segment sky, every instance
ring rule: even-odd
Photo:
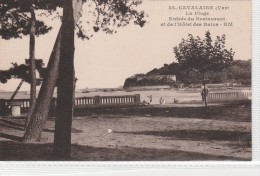
[[[216,35],[226,34],[226,48],[232,48],[235,52],[235,59],[240,59],[244,60],[251,59],[251,1],[204,1],[166,1],[146,0],[137,8],[144,11],[150,16],[146,18],[147,22],[143,28],[135,25],[131,24],[123,28],[118,28],[117,33],[112,35],[101,32],[95,33],[93,37],[89,40],[83,40],[75,38],[75,72],[78,79],[77,84],[77,89],[90,88],[101,88],[118,87],[123,85],[126,78],[138,73],[145,73],[155,68],[159,68],[176,60],[173,51],[173,47],[179,44],[182,38],[186,38],[190,34],[203,38],[205,31],[209,30],[214,40]],[[194,27],[186,26],[162,26],[162,22],[168,24],[170,17],[188,17],[185,12],[190,12],[194,13],[198,10],[169,10],[169,6],[174,6],[179,9],[185,6],[200,6],[200,5],[228,7],[228,10],[197,11],[200,12],[209,12],[208,17],[225,17],[226,22],[232,22],[233,26],[226,27],[222,26],[192,26]],[[6,40],[0,39],[0,69],[6,69],[11,66],[11,62],[24,63],[24,59],[29,57],[29,36],[26,36],[21,39],[16,39]],[[36,58],[42,58],[47,65],[51,50],[52,50],[60,24],[59,20],[52,21],[47,18],[42,17],[44,21],[52,25],[53,30],[47,34],[36,38]],[[5,84],[0,84],[0,90],[6,90],[11,91],[15,90],[20,81],[14,79]],[[29,84],[24,83],[20,90],[29,90]],[[84,6],[83,10],[88,7]],[[83,22],[85,17],[82,17]]]

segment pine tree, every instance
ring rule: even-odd
[[[49,32],[52,28],[48,26],[42,21],[36,19],[36,11],[44,11],[40,14],[49,14],[55,11],[57,7],[62,6],[62,0],[53,1],[51,0],[2,0],[0,3],[0,34],[2,38],[8,40],[12,38],[22,38],[23,36],[30,35],[29,48],[30,74],[31,79],[30,82],[31,86],[30,91],[30,109],[27,115],[27,122],[31,121],[30,120],[31,114],[33,110],[36,103],[36,89],[37,81],[36,77],[35,54],[35,36],[43,35]]]
[[[70,154],[71,123],[73,115],[74,91],[74,69],[73,52],[74,54],[73,36],[71,35],[72,29],[70,25],[74,24],[76,28],[76,33],[79,38],[86,39],[90,39],[93,35],[88,33],[102,31],[111,34],[116,33],[116,27],[123,27],[127,25],[132,21],[137,25],[143,27],[146,21],[144,19],[146,14],[142,11],[137,11],[136,7],[142,3],[140,1],[124,0],[99,0],[87,1],[73,0],[73,19],[72,21],[71,11],[65,12],[62,12],[68,16],[67,22],[63,21],[62,26],[57,38],[49,61],[47,73],[42,85],[35,108],[32,114],[32,119],[24,136],[24,141],[27,142],[39,140],[41,132],[45,123],[50,105],[50,102],[54,88],[57,82],[58,87],[57,98],[57,107],[55,127],[54,155],[59,158],[63,155],[67,158]],[[81,15],[82,10],[88,13],[91,9],[96,20],[92,21],[83,21],[78,19]],[[68,3],[66,8],[71,8],[71,1]],[[64,39],[66,39],[71,42],[63,43]],[[63,29],[64,25],[68,27],[68,29]],[[81,10],[82,3],[85,2],[82,9]],[[67,36],[63,35],[68,32]],[[58,77],[58,75],[63,75]]]

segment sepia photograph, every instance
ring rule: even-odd
[[[181,0],[23,0],[0,0],[0,161],[252,161],[252,10],[252,0],[199,0],[193,1]]]

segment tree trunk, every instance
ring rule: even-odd
[[[207,94],[206,90],[205,77],[205,72],[203,72],[203,86],[204,88],[203,92],[204,96],[203,94],[204,98],[204,103],[206,109],[207,107]]]
[[[20,89],[24,81],[23,79],[22,79],[19,84],[15,91],[11,97],[10,100],[13,100]]]
[[[39,140],[40,140],[40,136],[47,118],[50,107],[51,101],[53,96],[54,88],[55,88],[58,76],[58,70],[60,59],[61,34],[61,29],[60,29],[51,55],[49,61],[47,68],[47,72],[45,77],[43,80],[42,84],[35,107],[31,116],[31,121],[30,119],[29,124],[23,137],[23,142],[33,142]],[[82,0],[73,0],[74,5],[75,9],[81,9],[79,10],[75,10],[74,13],[74,21],[78,21],[81,15]]]
[[[58,69],[60,57],[60,45],[61,39],[60,30],[59,32],[55,42],[47,67],[47,72],[43,80],[41,88],[39,93],[37,102],[31,116],[31,120],[30,120],[27,128],[25,133],[23,137],[23,141],[26,142],[31,142],[39,140],[40,136],[41,133],[44,127],[45,122],[46,122],[50,107],[51,102],[53,95],[54,90],[58,76]]]
[[[72,0],[65,0],[63,9],[63,17],[61,35],[61,57],[59,67],[59,75],[63,75],[58,78],[57,87],[58,85],[57,92],[57,99],[56,118],[55,125],[54,146],[54,157],[58,159],[65,159],[70,157],[71,147],[71,129],[73,113],[74,95],[74,35],[74,28],[73,9]]]
[[[75,22],[77,22],[79,18],[82,5],[82,2],[80,3],[75,0],[65,0],[63,9],[63,17],[61,35],[61,57],[59,67],[59,75],[63,76],[59,76],[57,84],[57,103],[55,124],[54,145],[54,149],[53,154],[55,158],[60,160],[69,158],[71,151],[71,127],[72,123],[73,113],[75,86],[74,60],[74,32]]]
[[[35,37],[36,23],[36,19],[34,9],[32,6],[30,11],[31,15],[31,19],[30,34],[30,43],[29,52],[30,70],[31,81],[30,96],[30,106],[29,110],[27,114],[26,121],[26,127],[28,126],[30,119],[32,113],[36,103],[36,85],[37,83],[36,78],[36,74],[35,57]]]

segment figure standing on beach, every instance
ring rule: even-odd
[[[209,87],[205,86],[206,87],[202,86],[201,89],[202,103],[205,103],[207,95],[208,95],[208,88]]]
[[[148,96],[149,100],[149,106],[152,102],[152,95],[150,95]]]
[[[160,105],[165,104],[165,100],[161,97],[160,100],[160,104],[162,104]]]

